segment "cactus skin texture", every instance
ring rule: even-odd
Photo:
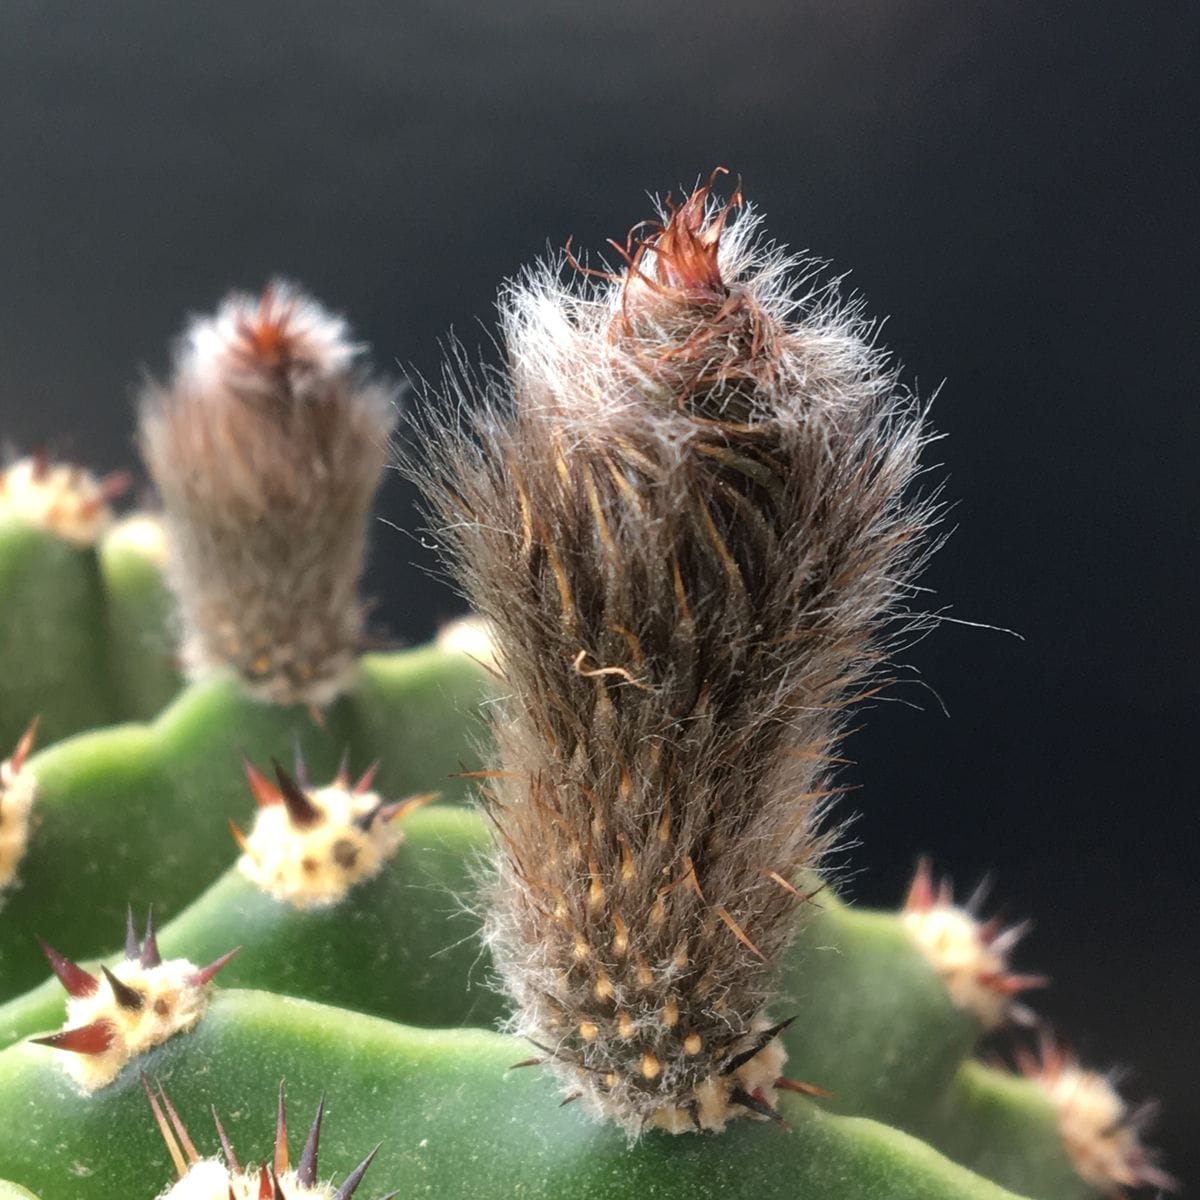
[[[971,1059],[981,1037],[1027,1018],[1024,991],[1040,981],[1009,962],[1016,935],[954,902],[923,868],[899,914],[852,908],[818,874],[831,751],[846,710],[904,625],[840,625],[799,602],[780,617],[762,597],[796,588],[754,557],[794,523],[774,452],[752,439],[764,385],[746,366],[794,314],[717,295],[746,266],[762,298],[782,267],[713,206],[687,202],[642,247],[628,244],[628,272],[571,301],[568,321],[546,323],[547,279],[508,295],[514,388],[533,386],[556,356],[572,354],[603,296],[616,343],[587,363],[592,380],[623,380],[590,396],[642,431],[657,422],[649,458],[627,439],[603,452],[620,470],[571,476],[608,436],[578,398],[543,394],[530,419],[572,432],[547,458],[556,478],[530,507],[529,560],[509,566],[514,587],[538,583],[542,628],[527,625],[529,596],[505,630],[503,581],[485,604],[500,654],[480,635],[402,653],[355,655],[274,703],[282,667],[248,687],[234,662],[182,690],[163,648],[175,636],[162,577],[171,534],[149,517],[108,526],[98,547],[80,547],[9,509],[0,513],[0,580],[16,581],[0,619],[0,668],[0,698],[10,767],[0,778],[0,822],[28,792],[28,841],[0,913],[0,1177],[0,1200],[211,1200],[239,1197],[334,1200],[378,1141],[359,1199],[432,1194],[502,1200],[696,1200],[1094,1200],[1173,1183],[1139,1141],[1146,1115],[1052,1049],[1020,1058],[1021,1075]],[[590,744],[615,752],[608,773],[576,754],[567,775],[620,803],[627,787],[642,797],[654,846],[670,796],[666,876],[622,880],[621,824],[585,829],[565,899],[588,945],[589,1005],[606,969],[614,1000],[629,983],[607,960],[622,931],[597,942],[598,913],[629,908],[627,950],[640,949],[660,898],[665,925],[690,924],[689,961],[712,947],[738,1011],[722,1026],[736,1034],[720,1065],[745,1055],[705,1096],[656,1047],[637,1047],[635,1072],[655,1054],[670,1117],[641,1122],[663,1099],[598,1123],[534,1065],[561,1052],[561,1042],[491,1032],[509,1005],[484,979],[513,979],[495,914],[514,911],[485,869],[483,901],[472,899],[481,864],[530,780],[509,778],[513,751],[563,767],[540,725],[499,726],[500,768],[481,768],[476,754],[489,669],[510,712],[548,676],[554,686],[530,706],[566,745],[578,720],[613,724]],[[133,1002],[157,959],[223,967],[195,1024],[139,1051],[90,1094],[67,1069],[65,990]],[[775,873],[747,878],[721,841],[676,855],[699,823],[682,782],[703,774],[733,811],[741,802],[716,751],[664,767],[678,737],[724,748],[756,803],[787,782],[794,827],[773,839],[730,826]],[[858,563],[857,617],[916,564],[928,509],[900,506],[882,481],[861,527],[887,543],[843,538],[839,553]],[[768,654],[783,682],[805,629],[844,634],[808,681],[830,707],[798,714],[789,688],[737,692],[730,673],[765,652],[738,621],[759,602],[794,635]],[[640,541],[635,525],[649,515],[662,525],[638,569],[660,581],[658,607],[625,606],[636,641],[602,626],[596,607],[625,594],[604,554]],[[921,435],[888,372],[848,377],[865,410],[896,419],[883,441],[851,437],[866,458],[902,444],[893,482],[907,475]],[[251,852],[259,835],[299,840],[279,856],[338,884],[311,903],[240,868],[231,819]],[[326,1095],[320,1173],[283,1159],[277,1132],[281,1081],[307,1111]],[[810,297],[819,327],[802,347],[817,380],[860,359],[828,297]],[[527,876],[572,859],[571,839],[555,833],[521,856]],[[150,934],[113,945],[129,906],[156,914]],[[556,665],[521,668],[522,647],[537,639],[562,652]],[[239,1169],[188,1161],[225,1140],[243,1156]],[[846,583],[836,555],[808,564],[833,593]],[[475,783],[494,792],[486,812],[451,806]],[[573,819],[585,805],[546,784],[540,798]],[[332,833],[338,808],[366,839],[347,850]],[[573,534],[569,549],[538,556],[553,523]],[[665,695],[692,717],[684,734],[655,706]],[[55,665],[56,675],[28,659],[25,632]],[[484,439],[494,449],[512,435],[504,414]],[[260,369],[253,402],[280,400]],[[535,478],[526,462],[509,460],[507,482]],[[777,764],[768,770],[741,759],[748,746]],[[614,1007],[603,1035],[621,1038],[621,1010]],[[39,711],[38,747],[18,743]],[[814,1084],[798,1095],[779,1067]],[[108,1049],[82,1033],[73,1052]],[[272,663],[297,663],[293,638]],[[710,335],[692,341],[698,305]],[[723,625],[705,605],[726,605]]]
[[[534,1072],[505,1070],[528,1047],[514,1039],[478,1030],[419,1031],[364,1016],[253,992],[221,991],[191,1037],[170,1041],[146,1061],[145,1074],[162,1082],[186,1126],[195,1131],[215,1104],[234,1146],[269,1146],[274,1134],[278,1077],[285,1077],[290,1096],[328,1095],[329,1125],[322,1142],[323,1170],[341,1176],[351,1171],[374,1140],[383,1140],[370,1172],[379,1187],[411,1193],[507,1200],[520,1194],[545,1200],[591,1197],[612,1200],[763,1196],[770,1200],[812,1195],[828,1200],[1012,1200],[1012,1194],[954,1165],[907,1136],[866,1120],[825,1115],[801,1097],[785,1096],[780,1104],[792,1132],[740,1121],[719,1138],[682,1139],[651,1133],[632,1154],[621,1132],[581,1120],[577,1109],[556,1107],[546,1080]],[[99,1106],[79,1096],[45,1058],[49,1051],[25,1044],[0,1053],[0,1161],[49,1200],[78,1196],[81,1174],[90,1200],[128,1200],[131,1195],[154,1197],[168,1180],[171,1167],[136,1073],[128,1073]]]

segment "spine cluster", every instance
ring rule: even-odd
[[[244,876],[278,900],[303,910],[329,907],[342,900],[351,888],[377,876],[404,840],[399,819],[431,799],[431,793],[387,804],[371,787],[376,768],[370,768],[352,785],[344,766],[329,786],[313,788],[300,761],[295,778],[275,762],[276,783],[269,779],[247,760],[245,764],[247,779],[258,806],[255,823],[247,836],[231,820],[231,830],[242,852],[237,865]]]
[[[92,974],[39,938],[42,950],[67,994],[67,1020],[61,1031],[31,1041],[66,1053],[64,1068],[84,1093],[91,1093],[114,1082],[127,1063],[174,1036],[192,1029],[206,1012],[211,996],[213,979],[236,953],[236,948],[202,969],[184,959],[163,960],[159,951],[152,912],[148,917],[144,940],[138,940],[129,911],[123,959]]]
[[[13,518],[45,530],[80,548],[86,548],[95,544],[111,524],[113,516],[109,503],[123,492],[128,484],[128,476],[122,471],[100,479],[74,464],[52,462],[44,453],[17,460],[0,469],[0,519]]]
[[[169,386],[152,388],[141,404],[141,440],[144,456],[166,508],[170,575],[183,623],[185,663],[194,677],[222,665],[236,670],[253,693],[275,702],[324,704],[345,687],[363,629],[358,583],[364,564],[367,518],[387,455],[387,440],[394,423],[393,392],[367,379],[356,366],[359,348],[349,341],[345,324],[288,285],[275,283],[258,298],[234,293],[213,317],[194,320],[182,342]]]
[[[160,1132],[175,1167],[178,1180],[160,1194],[159,1200],[351,1200],[379,1150],[378,1144],[337,1187],[320,1179],[318,1162],[325,1103],[322,1095],[297,1163],[290,1162],[284,1084],[280,1082],[274,1145],[270,1157],[256,1163],[240,1163],[214,1105],[211,1111],[222,1149],[222,1157],[201,1157],[165,1090],[157,1083],[157,1096],[144,1072],[141,1081]],[[390,1192],[380,1200],[393,1200],[399,1192]]]
[[[468,433],[442,428],[427,480],[451,566],[492,633],[507,692],[493,721],[499,759],[484,788],[499,850],[488,894],[486,935],[505,985],[518,1005],[517,1027],[558,1071],[567,1093],[636,1135],[646,1127],[718,1129],[739,1112],[771,1116],[783,1058],[770,1005],[777,962],[805,902],[802,879],[830,844],[820,822],[832,795],[837,741],[850,706],[883,684],[877,669],[909,621],[900,615],[932,515],[929,505],[905,499],[924,439],[918,407],[898,383],[856,307],[813,279],[817,264],[790,257],[761,239],[756,216],[716,202],[706,185],[619,244],[621,271],[589,271],[568,254],[573,281],[554,263],[512,283],[501,301],[508,370],[501,379],[455,381],[472,414]]]

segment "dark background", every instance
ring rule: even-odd
[[[1038,918],[1018,964],[1052,974],[1055,986],[1038,1000],[1094,1065],[1130,1065],[1129,1094],[1164,1100],[1157,1138],[1180,1175],[1199,1181],[1196,1010],[1200,978],[1195,771],[1197,444],[1194,155],[1200,11],[1195,4],[811,0],[583,4],[430,0],[425,4],[60,4],[5,0],[0,12],[0,433],[23,448],[47,443],[107,470],[131,461],[131,400],[141,369],[162,370],[185,314],[283,271],[350,316],[381,364],[435,373],[446,330],[481,345],[497,281],[569,234],[593,250],[649,212],[644,193],[690,184],[720,162],[741,173],[776,237],[849,266],[914,382],[927,392],[946,379],[934,416],[948,438],[937,446],[958,530],[925,579],[956,617],[1015,628],[1024,638],[946,625],[908,655],[937,696],[912,686],[876,711],[854,741],[855,895],[873,904],[897,901],[920,849],[967,887],[992,867],[1007,914]],[[393,632],[417,641],[458,608],[451,591],[412,566],[432,559],[414,538],[380,525],[369,583]],[[383,495],[388,520],[415,529],[408,491],[394,478]]]

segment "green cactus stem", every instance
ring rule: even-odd
[[[1076,1174],[1059,1134],[1054,1110],[1030,1083],[968,1060],[985,1028],[978,1014],[957,1006],[945,982],[919,948],[901,914],[862,909],[845,904],[827,889],[814,898],[816,910],[789,952],[778,1011],[799,1014],[782,1036],[789,1053],[788,1068],[833,1093],[819,1102],[827,1110],[867,1117],[910,1132],[956,1161],[1019,1192],[1047,1200],[1086,1200],[1098,1194]]]
[[[180,687],[171,622],[172,607],[161,572],[165,558],[160,521],[144,513],[116,523],[108,502],[126,486],[125,474],[98,479],[81,468],[34,455],[0,467],[0,594],[4,600],[4,618],[0,623],[0,663],[4,663],[4,683],[0,691],[0,746],[10,744],[35,714],[40,714],[42,745],[82,730],[125,720],[151,718]]]
[[[332,777],[345,753],[355,765],[381,760],[375,787],[389,799],[435,789],[448,800],[460,797],[465,784],[452,778],[469,759],[485,677],[481,668],[462,653],[429,647],[406,652],[363,656],[352,688],[325,712],[321,726],[304,706],[269,706],[248,698],[231,678],[192,685],[153,723],[122,725],[77,736],[32,757],[26,765],[37,784],[31,837],[16,881],[7,892],[0,930],[0,1000],[16,996],[41,980],[46,970],[31,936],[35,931],[56,945],[69,940],[81,957],[106,952],[129,904],[142,911],[152,903],[163,921],[175,915],[226,869],[234,855],[227,820],[244,821],[255,806],[243,774],[241,752],[289,760],[299,745],[315,777]]]
[[[833,1092],[818,1105],[831,1114],[866,1118],[911,1133],[962,1166],[1037,1200],[1088,1200],[1098,1193],[1078,1177],[1061,1140],[1055,1111],[1034,1083],[967,1061],[982,1030],[978,1017],[960,1008],[906,926],[905,915],[854,908],[826,889],[811,897],[812,916],[788,954],[778,1011],[794,1018],[782,1037],[788,1051],[787,1072]],[[302,912],[262,894],[233,869],[157,935],[163,953],[205,963],[227,949],[233,929],[244,949],[224,970],[222,984],[260,987],[422,1025],[491,1024],[503,1008],[499,999],[479,984],[486,973],[469,917],[457,910],[454,898],[468,884],[469,864],[489,842],[483,820],[466,810],[438,806],[413,813],[405,822],[405,840],[388,870],[332,908]],[[62,1018],[62,987],[53,979],[0,1008],[0,1046],[58,1024]],[[548,1085],[542,1102],[547,1112],[555,1107]]]
[[[487,960],[480,947],[476,921],[459,899],[470,887],[471,864],[487,845],[486,831],[477,816],[462,808],[438,806],[414,812],[403,821],[403,842],[380,876],[355,888],[335,906],[302,911],[267,895],[233,867],[181,914],[158,931],[157,942],[163,956],[207,963],[223,955],[234,935],[242,950],[221,973],[222,985],[261,988],[423,1026],[492,1025],[507,1011],[503,1000],[487,983]],[[0,1047],[62,1023],[63,987],[53,976],[24,995],[0,1006]],[[94,973],[96,965],[88,960],[80,965]],[[71,943],[57,948],[70,954]]]
[[[96,547],[105,589],[109,675],[121,701],[121,720],[148,720],[159,713],[182,688],[174,630],[174,603],[162,572],[166,550],[161,519],[155,514],[137,512],[118,521]]]
[[[677,1138],[651,1132],[633,1152],[619,1131],[594,1124],[569,1107],[558,1107],[551,1082],[536,1072],[506,1070],[529,1049],[514,1039],[477,1030],[425,1031],[256,992],[221,991],[198,1029],[146,1056],[141,1067],[165,1086],[181,1118],[195,1134],[216,1104],[233,1145],[270,1145],[273,1133],[278,1080],[286,1077],[289,1096],[308,1105],[326,1091],[331,1119],[321,1146],[323,1171],[339,1177],[353,1170],[367,1145],[384,1140],[371,1170],[375,1185],[405,1194],[470,1195],[477,1200],[587,1196],[591,1200],[728,1198],[854,1200],[1013,1200],[1014,1194],[974,1175],[902,1133],[870,1121],[827,1114],[798,1096],[782,1100],[788,1131],[764,1122],[742,1121],[720,1136]],[[98,1101],[80,1096],[44,1048],[23,1043],[0,1053],[0,1157],[9,1172],[41,1191],[44,1200],[78,1196],[80,1175],[86,1176],[88,1200],[119,1200],[153,1195],[171,1179],[171,1165],[136,1072],[131,1069]]]
[[[973,1060],[961,1065],[950,1085],[932,1105],[925,1106],[907,1127],[916,1136],[922,1136],[949,1157],[1018,1192],[1054,1200],[1094,1200],[1098,1191],[1081,1178],[1065,1149],[1054,1107],[1034,1082]],[[1021,1146],[1020,1156],[1009,1152],[1013,1146]]]

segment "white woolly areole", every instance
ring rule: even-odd
[[[64,1031],[103,1022],[111,1032],[110,1047],[96,1054],[59,1052],[61,1065],[85,1093],[92,1093],[112,1082],[130,1060],[173,1037],[194,1027],[206,1011],[211,995],[211,983],[198,986],[190,980],[200,969],[185,959],[172,959],[153,967],[144,967],[137,959],[126,959],[111,968],[113,976],[142,995],[142,1006],[133,1010],[119,1004],[107,979],[101,976],[97,989],[91,995],[68,997]]]
[[[106,538],[106,546],[127,550],[138,555],[160,569],[165,568],[167,561],[167,546],[165,526],[161,517],[155,513],[137,512],[123,518],[115,523]]]
[[[233,1173],[220,1160],[204,1159],[192,1164],[186,1175],[160,1194],[157,1200],[260,1200],[260,1175],[257,1169],[249,1168]],[[307,1186],[299,1184],[295,1171],[290,1170],[279,1176],[280,1189],[287,1200],[333,1200],[335,1189],[329,1184]]]
[[[447,623],[437,632],[436,643],[439,649],[463,654],[485,666],[494,670],[498,669],[496,649],[490,624],[479,617],[466,617]]]
[[[323,815],[320,821],[298,829],[281,803],[260,808],[237,865],[243,874],[266,893],[301,910],[328,907],[340,901],[352,887],[376,876],[404,840],[397,822],[378,816],[364,828],[357,822],[380,808],[380,796],[370,791],[360,793],[334,785],[306,792],[310,803]]]
[[[18,869],[27,849],[31,812],[37,789],[37,780],[27,766],[15,770],[12,759],[6,759],[0,765],[0,893],[15,883]]]
[[[51,464],[32,457],[18,460],[0,473],[0,518],[10,516],[46,530],[81,548],[93,546],[114,519],[102,483],[97,477],[79,467],[65,464]]]
[[[736,1086],[775,1109],[777,1101],[776,1082],[781,1075],[788,1054],[778,1038],[728,1076],[712,1076],[700,1082],[694,1090],[695,1112],[699,1125],[706,1131],[721,1132],[730,1120],[748,1116],[761,1120],[769,1119],[747,1109],[731,1100],[731,1094]],[[662,1129],[674,1134],[695,1132],[697,1122],[689,1108],[677,1106],[658,1110],[648,1122],[650,1127]]]
[[[212,396],[227,384],[230,378],[248,370],[244,352],[248,331],[262,326],[265,318],[286,321],[289,355],[293,363],[302,363],[314,373],[327,376],[346,372],[362,348],[349,340],[346,320],[331,313],[291,283],[275,280],[270,286],[268,296],[239,292],[228,295],[214,315],[193,317],[183,339],[177,362],[178,378],[196,389],[201,397]]]
[[[1147,1163],[1147,1157],[1139,1136],[1139,1120],[1131,1118],[1129,1108],[1109,1080],[1102,1074],[1084,1069],[1079,1064],[1068,1061],[1052,1070],[1039,1073],[1036,1078],[1057,1109],[1060,1132],[1066,1149],[1079,1175],[1089,1184],[1108,1192],[1114,1184],[1131,1187],[1152,1183],[1158,1186],[1171,1186],[1171,1181]]]
[[[923,954],[944,982],[956,1006],[974,1013],[985,1029],[996,1029],[1008,1021],[1012,998],[988,982],[1004,977],[1008,967],[1006,956],[987,944],[981,935],[981,923],[968,912],[960,907],[939,905],[924,911],[904,911],[901,919]]]

